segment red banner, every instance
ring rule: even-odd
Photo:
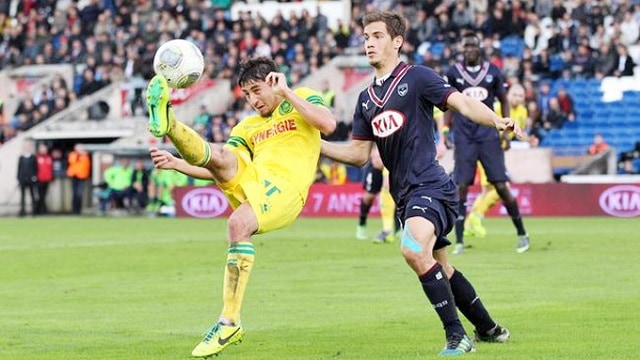
[[[572,184],[555,183],[551,184],[519,184],[511,185],[511,190],[518,202],[521,214],[529,216],[595,216],[640,217],[640,185],[630,184]],[[314,217],[357,217],[363,189],[360,183],[337,186],[316,183],[311,187],[307,202],[301,216]],[[210,218],[229,215],[232,210],[222,192],[214,187],[184,187],[175,189],[176,211],[177,216]],[[506,216],[505,208],[498,204],[489,211],[488,216]],[[470,187],[468,203],[469,208],[479,193],[479,186]],[[377,200],[371,210],[372,215],[380,214]]]
[[[173,106],[177,106],[187,101],[207,89],[215,86],[217,80],[211,79],[204,79],[197,82],[193,85],[187,88],[181,89],[171,89],[171,101]],[[128,99],[133,96],[132,93],[136,90],[133,88],[123,88],[120,93],[122,106],[121,111],[121,116],[130,116],[132,111]]]
[[[193,97],[206,89],[213,87],[215,85],[216,81],[212,79],[204,79],[197,82],[191,86],[187,88],[179,89],[171,89],[171,100],[172,106],[176,106],[181,104],[187,101]]]

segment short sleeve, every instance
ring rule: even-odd
[[[365,91],[359,96],[354,112],[352,126],[352,138],[358,140],[374,140],[373,132],[370,123],[366,118],[362,110],[363,107],[367,106],[366,104],[370,103],[371,100],[363,98],[367,96]]]
[[[422,66],[417,66],[415,76],[417,79],[416,83],[423,84],[419,97],[422,101],[426,100],[436,106],[443,111],[447,110],[446,102],[448,98],[452,93],[457,91],[451,84],[446,82],[443,78],[430,68]]]

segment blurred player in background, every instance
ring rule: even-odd
[[[465,221],[464,229],[464,236],[479,237],[485,237],[487,232],[483,224],[484,217],[486,213],[492,206],[496,204],[500,197],[495,187],[488,181],[482,164],[478,162],[477,172],[481,186],[481,193],[476,197],[471,210]],[[525,92],[523,86],[516,83],[511,86],[507,93],[507,98],[510,108],[510,118],[516,121],[519,126],[524,129],[526,125],[528,113],[525,103]],[[505,151],[511,148],[510,141],[514,138],[511,136],[506,137],[502,137],[502,147]],[[496,113],[502,117],[502,107],[499,101],[494,104]]]
[[[151,79],[147,91],[149,114],[149,131],[156,137],[168,136],[183,158],[179,160],[168,152],[152,148],[150,152],[155,167],[177,170],[192,177],[215,180],[218,186],[225,194],[234,210],[227,221],[227,237],[229,245],[224,276],[223,307],[219,316],[192,353],[196,357],[206,357],[218,354],[229,345],[240,342],[245,334],[239,318],[246,287],[255,259],[255,250],[251,241],[252,235],[280,229],[292,223],[300,213],[307,198],[309,188],[314,181],[320,152],[320,132],[327,134],[335,131],[336,119],[325,103],[320,93],[308,88],[289,89],[285,76],[272,60],[262,57],[241,62],[237,80],[248,102],[258,114],[248,116],[234,127],[226,144],[222,145],[205,142],[197,132],[175,119],[171,106],[168,86],[165,78],[159,75]]]
[[[363,168],[363,189],[364,191],[361,199],[359,211],[359,220],[355,235],[358,240],[367,240],[369,237],[366,227],[369,213],[377,195],[379,194],[382,187],[383,177],[382,173],[383,165],[376,147],[372,148],[370,159]]]
[[[454,146],[454,172],[453,179],[457,183],[460,200],[455,229],[456,243],[453,254],[462,254],[464,250],[464,228],[466,213],[466,204],[469,186],[473,184],[478,160],[483,165],[488,181],[493,184],[513,222],[516,229],[518,238],[516,249],[519,254],[529,249],[529,237],[526,233],[517,202],[506,185],[509,180],[504,159],[504,152],[501,147],[509,132],[503,133],[502,140],[499,132],[494,129],[482,126],[472,121],[465,115],[459,113],[453,114],[449,113],[448,117],[453,117],[451,124]],[[462,39],[464,61],[456,64],[449,69],[446,75],[449,85],[466,95],[482,102],[492,110],[495,98],[498,98],[502,106],[502,115],[506,117],[510,116],[503,77],[499,69],[488,61],[482,61],[481,57],[480,40],[474,33],[466,33]]]
[[[380,209],[382,224],[382,231],[373,239],[374,243],[379,244],[390,243],[394,242],[401,229],[400,221],[396,215],[396,207],[392,196],[390,192],[389,183],[389,173],[387,169],[383,167],[382,178],[382,186],[380,190],[379,197]]]
[[[388,172],[384,167],[377,148],[374,146],[372,150],[370,159],[363,169],[363,193],[360,204],[359,221],[356,231],[356,238],[360,240],[368,240],[369,236],[366,229],[368,216],[376,196],[380,196],[379,200],[382,223],[382,231],[373,239],[374,243],[388,243],[393,242],[395,234],[400,229],[399,222],[395,216],[395,205],[389,192],[388,179]]]
[[[446,247],[451,244],[445,237],[453,227],[456,219],[459,200],[456,185],[437,162],[434,130],[433,107],[437,106],[444,110],[448,108],[463,114],[479,124],[500,129],[513,129],[520,138],[523,132],[511,119],[499,117],[482,103],[455,90],[430,68],[423,66],[412,66],[400,61],[399,52],[403,45],[407,22],[401,15],[389,12],[374,11],[364,15],[364,51],[375,72],[375,78],[372,84],[360,93],[354,113],[352,139],[347,145],[322,141],[322,151],[324,155],[349,164],[361,166],[368,161],[374,142],[377,147],[384,165],[389,171],[390,190],[397,207],[397,214],[403,222],[401,250],[405,260],[415,273],[425,294],[441,321],[445,331],[446,344],[440,355],[462,355],[475,350],[474,342],[467,334],[458,316],[458,309],[474,326],[477,341],[506,342],[510,331],[494,322],[469,281],[449,263]]]

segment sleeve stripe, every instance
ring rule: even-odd
[[[253,154],[250,148],[244,139],[240,137],[236,136],[232,136],[227,140],[227,144],[228,144],[234,147],[238,148],[241,146],[247,150],[252,158],[253,158]]]
[[[306,100],[307,101],[315,105],[319,105],[327,107],[323,97],[319,95],[314,94],[307,97]]]

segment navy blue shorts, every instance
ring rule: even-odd
[[[369,162],[364,168],[363,179],[363,189],[369,193],[373,194],[377,194],[381,191],[383,180],[383,174],[381,169],[377,169],[372,166]]]
[[[487,179],[490,183],[503,182],[509,181],[504,158],[504,152],[501,147],[499,139],[494,141],[493,140],[481,142],[467,142],[456,145],[454,153],[454,171],[453,178],[456,184],[472,185],[474,181],[478,159],[482,164],[486,173]]]
[[[430,192],[424,191],[413,191],[406,202],[406,206],[398,209],[398,217],[405,220],[411,217],[423,217],[435,225],[435,232],[437,239],[433,250],[437,250],[452,244],[445,236],[453,229],[457,215],[457,208],[458,204],[457,197],[453,198],[449,201],[434,198],[427,194]]]

